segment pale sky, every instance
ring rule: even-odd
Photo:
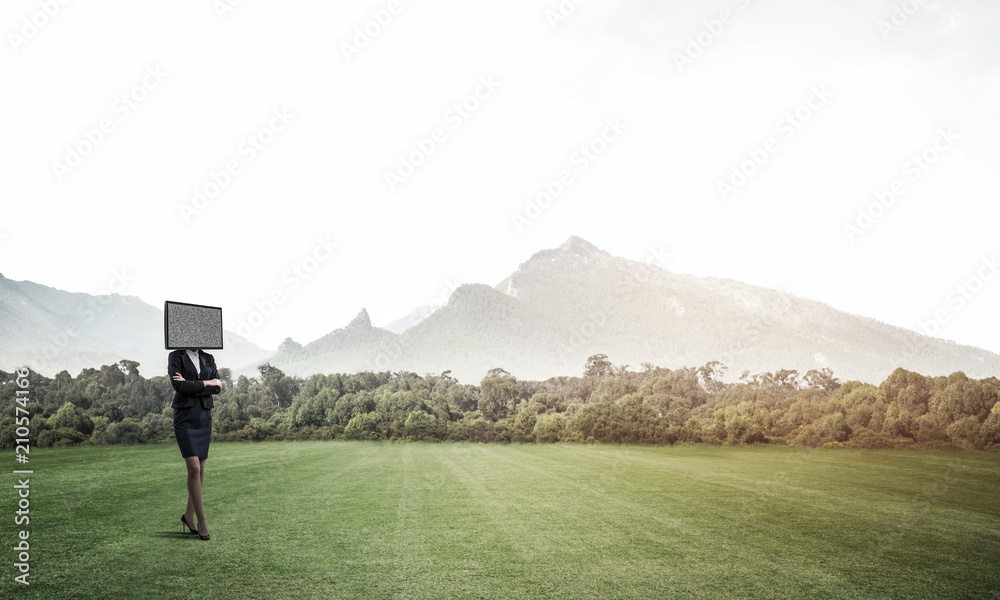
[[[461,283],[497,284],[534,253],[578,235],[615,255],[652,262],[675,272],[735,279],[822,301],[839,309],[999,352],[1000,232],[1000,5],[993,1],[721,0],[712,2],[577,0],[443,0],[350,2],[221,0],[47,2],[8,0],[2,8],[0,190],[0,274],[72,291],[134,295],[158,307],[166,299],[223,306],[227,329],[254,322],[248,339],[267,349],[289,336],[304,344],[344,325],[363,307],[383,326],[422,305],[439,304]]]

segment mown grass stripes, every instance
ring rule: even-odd
[[[441,598],[553,599],[560,598],[1000,598],[996,561],[1000,554],[1000,456],[988,454],[812,450],[791,448],[635,447],[564,445],[401,444],[348,442],[215,443],[206,468],[205,501],[213,541],[205,543],[181,531],[179,519],[186,499],[184,466],[174,445],[40,449],[31,454],[32,586],[14,584],[9,550],[2,588],[3,598],[375,598],[398,599]],[[1,527],[5,547],[15,537],[11,517]]]

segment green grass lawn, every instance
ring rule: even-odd
[[[205,543],[180,529],[186,498],[184,466],[175,445],[38,449],[31,452],[31,586],[15,584],[14,474],[4,492],[2,598],[95,598],[120,600],[186,598],[498,598],[975,598],[1000,599],[1000,454],[695,447],[658,448],[566,445],[397,444],[348,442],[213,443],[205,477],[206,510],[213,540]]]

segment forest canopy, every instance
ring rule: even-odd
[[[438,375],[394,372],[313,375],[305,379],[288,375],[268,364],[258,367],[258,376],[232,378],[229,369],[218,370],[225,385],[215,404],[213,440],[320,440],[325,439],[551,443],[556,442],[654,444],[694,443],[724,445],[770,444],[862,448],[920,448],[1000,451],[1000,379],[970,379],[960,372],[934,378],[899,368],[878,386],[856,381],[840,382],[829,369],[744,374],[735,382],[723,382],[726,366],[719,362],[673,370],[644,363],[639,371],[613,364],[604,354],[590,356],[580,377],[557,377],[542,381],[523,381],[501,368],[490,369],[478,385],[461,384],[446,371]],[[166,375],[146,379],[139,374],[137,361],[124,360],[98,369],[85,369],[75,378],[64,370],[51,378],[29,374],[30,444],[42,447],[87,444],[129,444],[173,441],[171,401],[174,393]],[[0,447],[13,448],[17,437],[15,417],[17,374],[0,371],[0,403],[5,407],[0,422]]]

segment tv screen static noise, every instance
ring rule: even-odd
[[[218,307],[171,301],[164,301],[164,322],[165,348],[169,350],[180,349],[223,349],[223,336],[222,309]]]

